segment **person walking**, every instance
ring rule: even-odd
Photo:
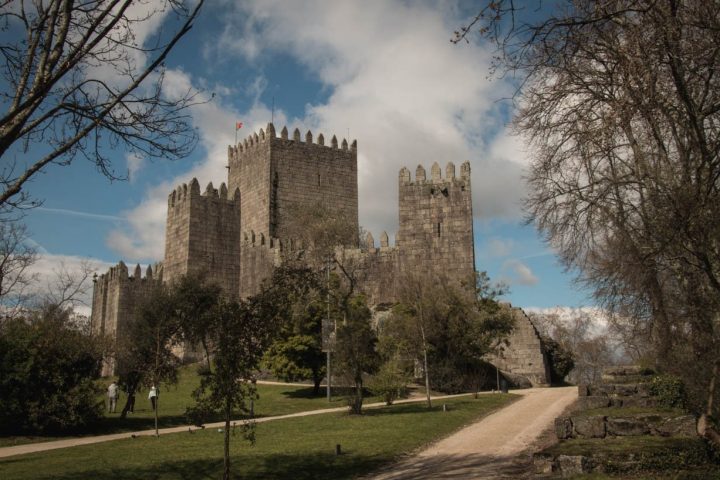
[[[109,386],[107,391],[108,399],[108,413],[115,413],[117,404],[117,401],[119,397],[119,390],[118,386],[114,380]]]
[[[156,408],[157,398],[159,395],[159,389],[154,385],[153,384],[149,392],[148,398],[151,402],[153,411],[155,411]]]

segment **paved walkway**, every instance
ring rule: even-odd
[[[554,419],[577,399],[577,387],[563,387],[525,390],[513,392],[523,395],[523,398],[446,438],[435,443],[415,455],[385,469],[380,474],[370,477],[374,480],[469,479],[514,479],[527,477],[531,452],[535,443],[554,424]]]
[[[155,436],[155,429],[140,431],[94,436],[72,438],[61,440],[26,444],[0,448],[0,458],[44,451],[98,443],[122,439],[140,436]],[[347,406],[305,411],[291,414],[256,418],[254,422],[259,423],[297,417],[347,411]],[[184,426],[158,429],[160,435],[198,430],[196,426]],[[418,402],[425,401],[425,397],[396,400],[395,404]],[[217,422],[203,425],[207,428],[224,428],[225,422]],[[364,404],[362,408],[377,408],[385,406],[384,402]],[[434,400],[438,400],[463,396],[468,394],[452,395],[431,397]],[[238,424],[247,420],[236,420]]]

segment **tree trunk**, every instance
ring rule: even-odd
[[[428,409],[432,408],[430,389],[429,373],[428,362],[427,349],[427,345],[425,335],[424,328],[422,324],[422,318],[420,327],[422,339],[423,347],[423,365],[425,381],[427,403]]]
[[[155,429],[156,436],[159,436],[158,425],[158,420],[159,400],[159,394],[156,394],[155,399],[154,417]]]
[[[356,377],[355,384],[355,393],[351,410],[353,414],[358,414],[358,415],[362,413],[363,393],[363,386],[362,379],[357,379]]]
[[[313,396],[318,396],[319,394],[321,385],[322,377],[318,375],[313,375]]]
[[[720,447],[720,433],[716,431],[710,419],[713,417],[714,397],[717,377],[720,369],[720,361],[716,361],[713,366],[710,380],[708,388],[708,395],[705,414],[704,412],[698,421],[697,427],[697,431],[699,435],[705,438],[717,447]]]
[[[223,480],[230,480],[230,431],[231,409],[230,401],[226,401],[225,410],[225,420],[224,443],[224,463]]]

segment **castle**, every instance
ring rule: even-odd
[[[151,282],[167,282],[189,273],[202,271],[228,294],[242,298],[257,292],[261,283],[281,260],[283,251],[294,248],[291,225],[296,211],[321,205],[347,222],[348,238],[358,239],[357,142],[338,141],[334,135],[327,146],[321,133],[315,140],[309,130],[302,139],[299,129],[295,129],[291,139],[285,127],[277,137],[273,123],[228,150],[228,179],[217,188],[210,182],[202,193],[197,178],[169,193],[164,262],[148,267],[144,278],[139,264],[131,277],[123,261],[95,280],[92,304],[91,326],[93,333],[119,336],[137,301],[146,293]],[[404,272],[435,271],[452,281],[467,281],[475,272],[470,164],[465,161],[457,172],[454,163],[448,163],[443,172],[437,163],[432,165],[429,177],[423,166],[418,166],[413,179],[407,167],[399,171],[399,230],[391,247],[387,233],[382,232],[378,246],[369,232],[361,249],[357,241],[338,246],[336,254],[354,263],[359,273],[359,289],[367,295],[369,305],[396,304],[398,280]],[[548,384],[547,365],[534,328],[523,314],[516,331],[522,332],[522,340],[505,356],[503,370],[526,377],[534,384]],[[110,363],[104,373],[113,371]]]

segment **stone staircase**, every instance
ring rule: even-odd
[[[673,437],[696,448],[696,423],[694,416],[678,411],[658,408],[657,400],[651,393],[652,372],[635,366],[605,368],[601,384],[579,385],[578,409],[568,416],[557,418],[555,422],[555,433],[561,444],[534,455],[536,474],[546,477],[566,477],[585,473],[629,470],[639,468],[637,455],[619,448],[592,448],[619,445],[620,439],[630,437]],[[663,439],[649,441],[662,452]],[[613,453],[608,456],[607,451],[614,449]]]

